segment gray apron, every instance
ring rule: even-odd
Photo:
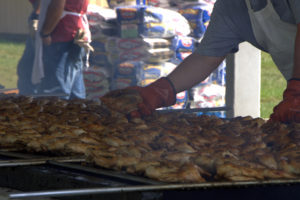
[[[272,5],[271,0],[267,0],[267,4],[265,8],[255,12],[252,9],[250,5],[250,0],[246,0],[246,2],[254,35],[257,41],[264,49],[268,51],[272,58],[274,62],[286,80],[292,78],[292,75],[294,63],[294,57],[295,41],[297,29],[296,25],[290,24],[281,20],[279,16]]]

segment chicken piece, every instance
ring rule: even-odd
[[[290,132],[289,136],[293,143],[297,145],[299,148],[300,144],[300,128],[296,129],[295,129]]]
[[[284,170],[286,172],[292,174],[300,175],[300,161],[298,160],[281,160],[279,163],[280,168]]]
[[[6,101],[8,102],[2,102],[0,106],[0,110],[4,110],[9,111],[9,110],[18,109],[20,108],[18,104],[10,101]]]
[[[16,144],[18,140],[18,135],[20,134],[16,133],[12,133],[8,132],[8,133],[4,135],[0,135],[0,146],[5,148],[14,147],[14,146],[18,144]]]
[[[171,137],[167,136],[163,136],[161,137],[157,140],[156,145],[160,147],[161,148],[169,148],[173,147],[176,143],[176,140]]]
[[[215,159],[212,155],[203,153],[198,156],[196,157],[195,158],[193,162],[198,165],[203,169],[210,173],[215,173],[216,169],[215,163]]]
[[[139,148],[142,153],[143,151],[143,155],[144,157],[144,153],[149,152],[153,150],[149,144],[147,143],[142,142],[139,142],[135,143],[136,147]]]
[[[6,113],[5,114],[5,120],[7,120],[13,123],[13,122],[19,120],[17,119],[21,117],[19,116],[23,114],[17,110],[18,111],[11,112],[13,111]]]
[[[277,161],[276,161],[274,156],[272,154],[268,153],[265,154],[256,156],[259,163],[271,169],[278,169]]]
[[[56,101],[53,101],[53,105],[57,106],[55,107],[65,108],[69,105],[69,101],[61,99],[57,99]]]
[[[128,141],[122,140],[119,138],[112,136],[108,136],[102,139],[104,140],[101,140],[109,145],[116,147],[128,145],[133,145],[133,142],[132,141]]]
[[[162,150],[157,150],[145,152],[143,155],[143,160],[153,160],[160,161],[162,158],[162,156],[165,151],[164,149],[160,149]]]
[[[218,145],[222,146],[226,146],[229,145],[235,147],[241,146],[241,145],[245,144],[245,139],[241,137],[231,136],[220,136],[219,139]]]
[[[36,139],[34,138],[38,138],[42,137],[37,131],[33,130],[25,130],[23,131],[21,132],[23,133],[18,134],[17,139],[15,142],[16,143],[23,144],[24,146],[29,142],[32,140]]]
[[[190,153],[173,152],[171,153],[169,152],[167,153],[163,156],[164,158],[165,159],[172,162],[176,162],[181,164],[188,163],[189,163],[191,158],[194,155]]]
[[[210,146],[212,142],[213,141],[211,141],[207,138],[200,136],[196,137],[191,137],[190,142],[193,147],[198,149],[199,147],[200,149],[203,148],[203,146]]]
[[[124,114],[128,114],[133,111],[139,109],[137,108],[138,104],[142,102],[142,99],[137,90],[115,90],[111,92],[110,92],[101,98],[102,103],[112,110],[115,110],[119,112]]]
[[[99,148],[99,146],[91,146],[91,148],[88,148],[85,153],[85,154],[88,158],[90,160],[94,160],[92,159],[98,157],[102,158],[100,157],[109,158],[113,158],[117,156],[116,151],[118,150],[116,149],[113,151],[106,148],[104,149]]]
[[[78,155],[78,154],[85,155],[86,155],[89,149],[95,149],[95,145],[91,144],[89,144],[82,142],[78,141],[74,140],[76,141],[70,141],[70,142],[65,144],[64,147],[66,155],[67,154]]]
[[[116,157],[111,157],[97,156],[93,156],[95,157],[90,157],[87,159],[93,162],[98,166],[109,169],[111,169],[115,166],[116,166],[117,161]]]
[[[201,175],[201,173],[206,175],[210,175],[210,174],[206,172],[199,167],[195,165],[191,164],[184,164],[179,170],[178,174],[178,178],[181,179],[177,182],[189,182],[193,183],[206,182],[206,181]]]
[[[202,136],[207,139],[212,143],[216,143],[220,140],[219,138],[220,136],[217,130],[211,129],[206,129],[208,128],[204,129],[203,130],[201,133]]]
[[[247,138],[247,142],[251,144],[252,143],[262,143],[263,141],[263,136],[264,138],[263,134],[251,134],[251,136],[245,138]]]
[[[149,128],[147,124],[143,123],[138,123],[140,124],[137,124],[134,126],[136,130],[140,130],[147,131]]]
[[[246,144],[242,146],[240,147],[242,148],[240,148],[242,152],[241,153],[245,154],[256,150],[259,149],[263,149],[267,147],[267,145],[263,142],[260,142],[256,143],[252,143]]]
[[[260,128],[264,125],[267,121],[262,118],[257,117],[259,118],[254,118],[251,122],[251,126],[250,124],[251,127]]]
[[[44,107],[42,105],[32,104],[34,103],[30,104],[29,103],[28,107],[22,109],[23,112],[25,116],[31,117],[35,117],[33,116],[37,117],[37,115],[38,115],[42,112],[44,111]]]
[[[44,151],[53,152],[58,152],[64,154],[65,145],[70,142],[70,138],[66,137],[59,137],[47,136],[49,137],[45,137],[41,138],[40,143],[41,141],[41,147]]]
[[[177,141],[181,143],[182,142],[187,142],[188,139],[187,134],[188,134],[184,128],[182,130],[182,127],[175,127],[175,131],[163,131],[163,134],[168,135],[168,136],[173,138]],[[186,133],[184,134],[181,133]],[[181,130],[183,131],[180,131]]]
[[[70,130],[71,134],[69,135],[71,135],[74,136],[72,135],[80,136],[85,133],[86,133],[86,131],[80,128],[71,128]]]
[[[178,181],[178,177],[177,173],[179,169],[176,165],[172,166],[162,165],[158,166],[150,166],[146,168],[145,172],[145,176],[159,181],[166,182],[176,182]]]
[[[229,150],[225,150],[225,152],[223,148],[222,150],[218,152],[217,150],[215,155],[219,155],[223,158],[225,159],[229,159],[236,160],[236,161],[240,160],[238,156],[237,152],[235,152],[235,149],[226,148]]]
[[[185,143],[179,143],[178,145],[178,143],[175,145],[174,146],[172,149],[172,150],[184,153],[193,153],[197,152],[195,149],[188,144],[184,142]]]
[[[28,151],[41,152],[42,150],[41,144],[40,140],[41,142],[40,138],[35,138],[31,140],[26,144],[26,148]]]
[[[31,118],[25,117],[19,117],[18,120],[14,121],[13,123],[15,127],[17,127],[18,130],[31,129],[32,129],[35,123]]]
[[[225,163],[221,165],[217,165],[216,169],[218,177],[222,177],[226,179],[229,178],[236,177],[234,176],[241,177],[245,177],[254,178],[259,180],[263,180],[264,178],[263,174],[258,171],[258,169],[247,167],[241,165],[237,165],[230,163]]]
[[[107,127],[103,125],[99,124],[88,124],[84,126],[85,129],[91,131],[99,132],[104,131]]]
[[[77,139],[80,141],[87,144],[95,145],[97,146],[102,144],[100,141],[95,138],[90,136],[90,134],[83,134]]]
[[[135,144],[149,143],[152,142],[153,138],[154,139],[152,135],[150,134],[147,133],[149,132],[143,133],[130,133],[129,131],[127,135],[126,133],[126,137],[130,140],[134,142],[135,142]]]
[[[103,118],[98,114],[93,112],[84,112],[80,113],[78,117],[79,117],[80,121],[88,122],[89,123],[94,123],[92,124],[97,123],[95,124],[99,123],[99,121]]]
[[[146,169],[145,174],[147,177],[164,182],[174,182],[172,183],[181,182],[190,183],[205,182],[205,179],[201,176],[199,172],[199,168],[195,165],[183,165],[183,166],[179,168],[175,165],[171,166],[169,163],[169,165],[155,166],[151,166]]]
[[[117,153],[131,157],[140,158],[142,158],[143,153],[144,152],[140,150],[143,150],[135,146],[122,146],[118,148],[118,152]]]
[[[128,156],[121,155],[116,157],[116,163],[113,167],[113,169],[118,170],[120,170],[128,168],[128,167],[136,165],[136,164],[140,162],[138,161],[141,159],[137,158]]]
[[[65,124],[53,123],[52,123],[48,129],[49,132],[55,132],[61,130],[67,130],[71,128],[71,127],[75,128],[74,126],[70,126]]]
[[[291,160],[295,160],[296,159],[298,160],[300,157],[300,151],[297,147],[293,146],[292,148],[289,148],[281,150],[279,153],[280,158],[287,158]]]
[[[31,96],[20,96],[17,101],[17,103],[20,107],[21,106],[27,105],[33,103],[31,102],[37,103],[35,102],[34,102],[34,98]]]
[[[81,134],[77,135],[79,134],[75,131],[77,130],[75,128],[74,131],[70,129],[66,129],[64,130],[59,130],[52,132],[50,132],[49,136],[53,137],[54,138],[58,138],[65,137],[70,139],[73,138],[79,138],[77,137]],[[78,133],[84,133],[80,131],[82,130],[78,130],[81,132]]]
[[[283,170],[266,169],[263,169],[262,172],[263,176],[268,179],[291,179],[296,178],[296,176]]]
[[[148,167],[155,166],[153,167],[158,166],[160,165],[160,162],[156,161],[150,161],[138,160],[140,161],[136,164],[128,167],[126,171],[129,173],[134,174],[144,174],[145,171]]]

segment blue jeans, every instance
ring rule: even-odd
[[[19,94],[24,95],[29,95],[33,94],[36,87],[36,86],[32,84],[31,79],[33,65],[35,52],[35,46],[34,39],[33,38],[29,36],[26,41],[25,48],[22,56],[17,66],[17,74],[18,76],[17,87],[19,90]]]
[[[43,59],[45,76],[42,80],[40,89],[41,93],[48,94],[55,96],[59,95],[63,95],[62,98],[67,99],[84,99],[86,96],[84,81],[83,76],[83,61],[84,49],[80,47],[72,42],[59,42],[51,44],[50,46],[43,45]]]

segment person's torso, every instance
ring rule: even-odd
[[[90,0],[67,0],[65,6],[64,11],[65,11],[60,21],[54,30],[51,35],[53,43],[54,42],[65,42],[72,41],[74,38],[76,34],[78,29],[82,28],[83,30],[84,26],[82,19],[82,15],[86,14],[89,1]]]
[[[252,0],[246,0],[249,15],[254,34],[257,42],[272,56],[273,60],[281,72],[287,80],[291,77],[294,63],[294,48],[297,29],[296,23],[296,19],[291,7],[293,5],[288,3],[294,3],[293,6],[296,7],[299,3],[288,1],[285,2],[288,4],[283,4],[284,0],[277,3],[279,4],[274,3],[274,0],[263,0],[259,2]],[[262,1],[265,5],[260,6]],[[281,5],[280,10],[277,6]],[[283,21],[283,16],[285,18]]]
[[[36,0],[30,0],[28,1],[32,4],[34,4]]]
[[[249,17],[248,10],[245,0],[218,0],[215,5],[215,9],[217,9],[220,14],[226,16],[224,19],[227,24],[236,32],[240,35],[242,41],[246,41],[250,43],[260,49],[266,50],[258,44],[254,35]],[[300,0],[271,0],[274,7],[281,20],[289,23],[296,24],[300,19],[300,13],[295,15],[296,8],[291,8],[291,2]],[[266,0],[250,0],[254,10],[259,10],[263,9],[266,5]],[[300,8],[297,9],[300,10]]]

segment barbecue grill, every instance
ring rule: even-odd
[[[113,200],[117,199],[144,200],[185,199],[198,199],[202,198],[213,199],[227,198],[234,199],[281,199],[285,198],[292,199],[299,199],[300,195],[300,179],[286,180],[253,181],[233,182],[228,181],[222,182],[211,182],[192,184],[168,184],[141,177],[129,175],[121,172],[112,171],[93,166],[86,164],[83,158],[79,157],[52,157],[41,155],[33,155],[17,152],[2,150],[0,153],[0,186],[12,188],[22,191],[21,193],[10,193],[8,198],[15,199],[33,199],[37,197],[54,197],[60,199],[82,199]]]

